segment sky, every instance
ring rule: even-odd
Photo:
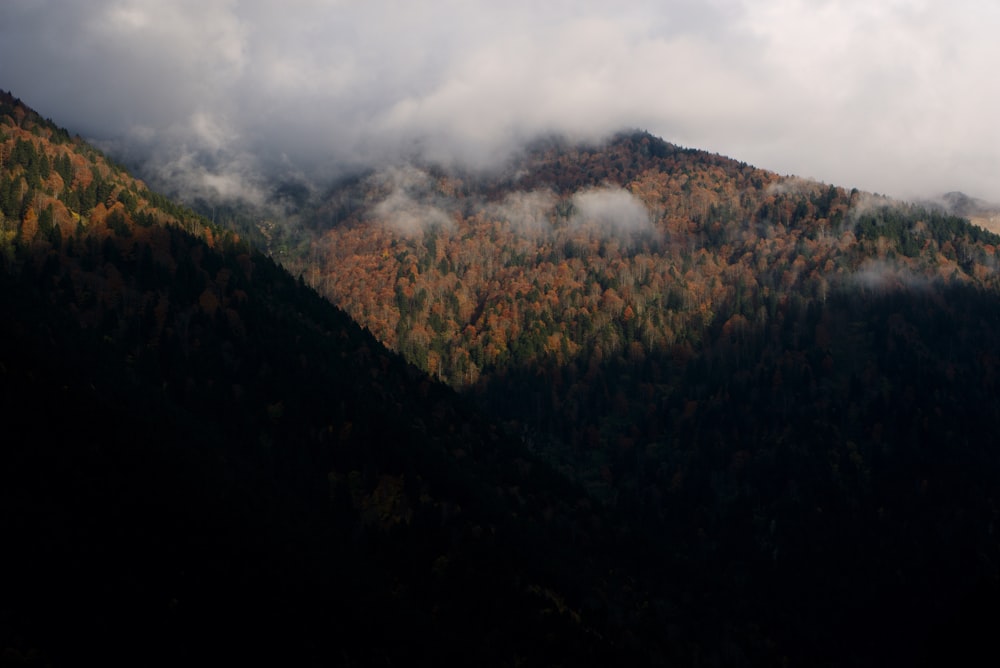
[[[204,195],[249,196],[262,178],[275,173],[314,182],[340,172],[414,157],[474,167],[496,166],[527,140],[545,132],[593,142],[622,129],[644,129],[672,143],[722,154],[774,171],[903,198],[929,197],[956,190],[1000,203],[1000,74],[1000,4],[992,0],[733,0],[588,1],[218,0],[1,0],[0,5],[0,85],[55,122],[94,142],[153,182]]]

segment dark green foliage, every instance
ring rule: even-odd
[[[38,216],[38,234],[45,238],[49,237],[53,230],[53,209],[52,205],[50,205],[40,212]]]
[[[109,207],[112,203],[110,199],[115,187],[112,182],[95,177],[94,181],[92,185],[94,188],[94,206],[98,203],[102,203]]]
[[[156,221],[154,216],[148,212],[144,211],[133,214],[133,220],[138,226],[147,228],[153,226]]]
[[[59,249],[62,245],[62,233],[61,228],[57,225],[52,225],[48,233],[47,238],[53,249]]]
[[[11,155],[11,161],[16,165],[21,166],[24,170],[24,175],[29,187],[37,189],[41,187],[41,179],[47,176],[47,168],[44,177],[42,174],[42,162],[33,142],[28,140],[18,139],[15,143],[14,149]]]
[[[977,244],[1000,244],[1000,236],[973,225],[967,219],[918,208],[898,206],[886,206],[859,216],[856,226],[858,238],[873,240],[884,237],[894,241],[899,247],[902,253],[908,257],[916,257],[920,251],[920,237],[914,228],[917,222],[925,224],[930,237],[940,244],[964,239]]]
[[[116,209],[109,213],[105,221],[106,226],[113,231],[116,236],[123,237],[131,236],[131,230],[121,211]]]
[[[137,203],[137,199],[135,195],[126,189],[122,189],[117,196],[117,201],[121,202],[125,207],[128,213],[132,214],[136,211]]]
[[[63,181],[66,188],[70,187],[72,179],[72,167],[70,158],[68,153],[62,153],[57,156],[54,162],[54,169],[59,174]]]
[[[193,214],[181,205],[160,194],[146,190],[141,193],[142,197],[149,201],[152,207],[169,214],[179,219],[184,219],[189,217]]]
[[[78,190],[72,190],[66,187],[59,196],[60,201],[64,203],[69,210],[78,212],[84,209],[80,198],[80,194]]]
[[[0,212],[9,217],[20,216],[21,210],[21,179],[14,177],[8,178],[0,178]]]

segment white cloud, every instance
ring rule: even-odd
[[[500,203],[487,207],[488,215],[508,222],[513,230],[528,237],[537,237],[545,235],[553,231],[550,219],[554,212],[557,201],[556,195],[551,190],[536,190],[529,192],[516,192],[508,194]]]
[[[439,199],[432,177],[424,171],[411,166],[398,168],[392,167],[371,177],[372,184],[387,193],[372,210],[372,218],[397,234],[408,237],[419,236],[431,229],[449,231],[454,228],[454,222],[447,212],[436,204],[435,200]]]
[[[891,261],[876,259],[868,259],[856,271],[848,275],[846,285],[857,287],[871,292],[882,293],[904,290],[924,290],[930,287],[931,282],[928,277],[916,274],[911,270]]]
[[[279,3],[262,0],[97,0],[83,4],[58,0],[6,0],[0,4],[0,84],[70,129],[95,139],[131,142],[148,157],[212,153],[212,173],[234,175],[226,156],[239,156],[238,168],[260,174],[288,165],[304,170],[373,163],[420,151],[429,158],[484,166],[508,156],[514,143],[542,131],[595,140],[623,127],[641,127],[674,142],[722,153],[777,171],[899,196],[930,195],[953,189],[1000,201],[1000,133],[993,118],[1000,101],[992,70],[1000,58],[1000,4],[973,0],[933,3],[928,0],[673,0],[666,2],[401,2],[389,0],[301,0]]]
[[[617,187],[604,187],[585,190],[574,194],[571,201],[576,211],[572,223],[580,227],[591,227],[603,234],[622,235],[628,237],[634,234],[653,233],[653,228],[650,213],[641,200],[628,191]]]

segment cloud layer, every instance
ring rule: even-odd
[[[263,174],[331,172],[411,156],[483,166],[505,158],[518,141],[546,131],[594,140],[624,127],[642,127],[670,141],[722,153],[774,170],[904,197],[928,196],[955,189],[1000,201],[1000,134],[994,116],[1000,97],[992,69],[1000,59],[1000,4],[974,0],[934,3],[927,0],[670,0],[666,2],[522,2],[359,0],[176,0],[168,3],[145,0],[5,0],[0,5],[0,83],[46,115],[132,161],[159,165],[159,176],[208,192],[249,193]]]

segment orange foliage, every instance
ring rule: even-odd
[[[21,225],[21,230],[22,238],[29,241],[34,240],[35,237],[38,231],[38,216],[34,206],[28,210],[23,219]]]

